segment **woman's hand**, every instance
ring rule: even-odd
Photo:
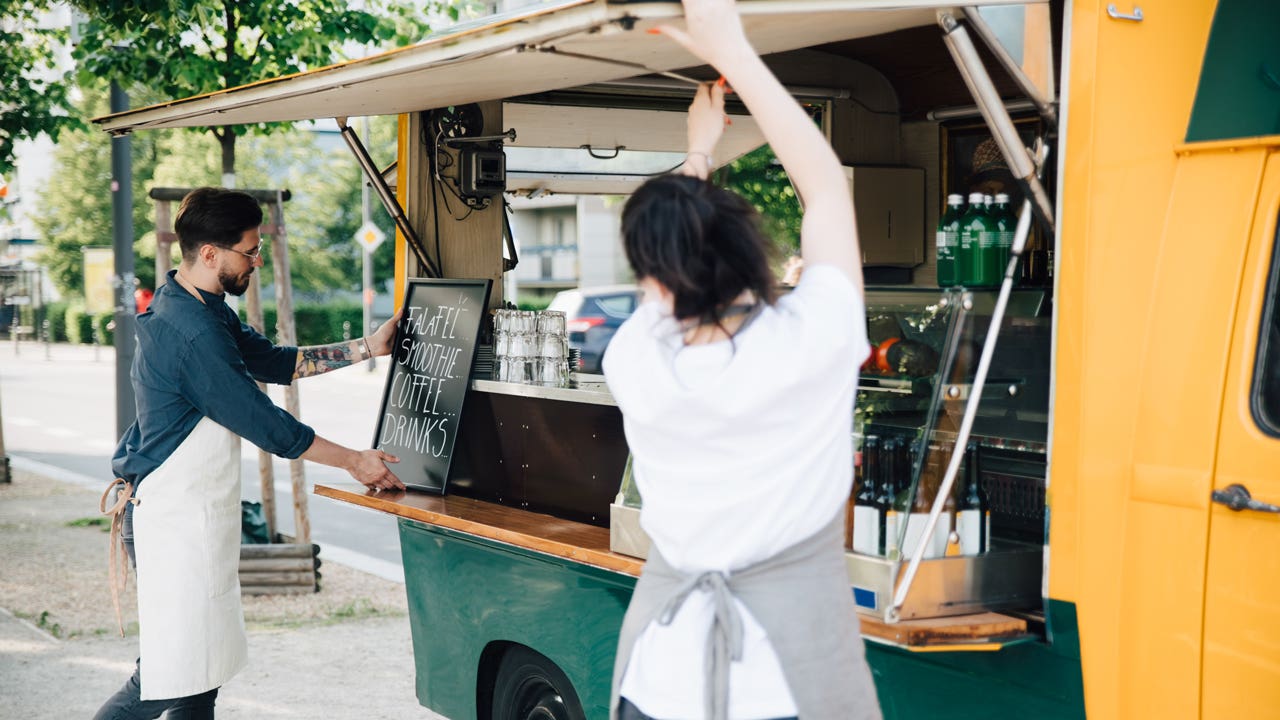
[[[727,120],[724,110],[724,81],[700,84],[690,107],[687,123],[688,129],[688,155],[680,171],[684,174],[706,179],[713,165],[712,156],[724,130]]]
[[[754,54],[748,42],[733,0],[683,0],[687,28],[683,30],[670,26],[659,26],[657,30],[675,40],[696,56],[724,72],[723,64],[732,62],[745,51]]]
[[[394,316],[385,322],[371,335],[366,338],[369,350],[374,357],[384,356],[391,353],[397,326],[404,313],[403,306]]]

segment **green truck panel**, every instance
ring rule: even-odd
[[[1277,39],[1277,30],[1280,26],[1280,3],[1251,0],[1221,0],[1216,10],[1201,70],[1200,80],[1186,135],[1187,142],[1224,140],[1280,134],[1280,43]]]
[[[506,642],[525,645],[554,661],[574,685],[588,718],[607,718],[609,689],[618,633],[635,578],[513,546],[403,519],[399,523],[415,658],[417,696],[423,706],[455,720],[477,718],[479,692],[489,692],[483,667]],[[1033,717],[1045,720],[1084,718],[1083,693],[1074,605],[1051,600],[1047,615],[1054,643],[1034,641],[1011,645],[995,652],[915,652],[868,642],[867,652],[886,720],[934,717],[949,718]]]

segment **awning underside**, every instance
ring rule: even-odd
[[[508,98],[698,66],[700,62],[669,39],[645,31],[664,22],[680,23],[680,6],[675,3],[610,4],[602,0],[583,1],[499,21],[363,60],[95,119],[106,130],[118,133],[147,128],[193,127],[406,113],[458,104]],[[812,0],[805,2],[750,0],[740,4],[748,33],[757,51],[766,54],[885,33],[935,23],[933,6],[960,4],[901,0]]]

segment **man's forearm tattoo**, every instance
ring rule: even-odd
[[[359,339],[326,345],[299,348],[298,361],[294,375],[296,379],[322,374],[367,359],[368,355]]]

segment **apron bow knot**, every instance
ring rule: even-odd
[[[728,717],[728,688],[730,661],[741,661],[743,650],[743,622],[735,602],[726,575],[717,571],[707,571],[684,580],[674,595],[663,607],[657,619],[660,624],[669,625],[689,595],[695,590],[710,593],[715,614],[708,634],[704,665],[704,705],[707,717],[713,720],[723,720]]]

